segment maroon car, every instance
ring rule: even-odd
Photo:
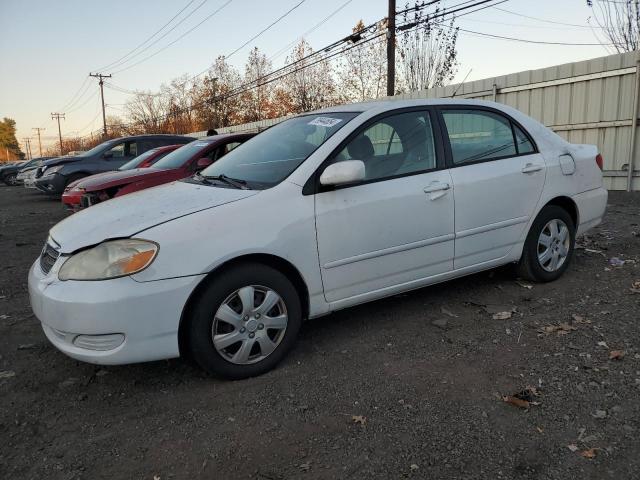
[[[188,177],[205,168],[239,145],[256,134],[224,134],[207,137],[193,141],[173,151],[151,166],[146,168],[139,168],[123,171],[116,171],[99,175],[94,179],[84,179],[81,186],[84,190],[80,202],[80,209],[85,208],[105,200]]]

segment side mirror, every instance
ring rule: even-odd
[[[108,151],[104,153],[103,156],[104,159],[109,159],[113,157],[113,152],[109,151]]]
[[[214,162],[209,158],[204,157],[197,160],[196,167],[199,170],[203,169],[211,165]]]
[[[359,160],[349,160],[345,161],[341,161],[330,165],[322,172],[320,179],[320,183],[325,186],[335,186],[359,182],[365,179],[365,163]]]

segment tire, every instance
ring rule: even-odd
[[[195,298],[185,325],[186,344],[191,358],[208,373],[229,379],[241,379],[260,375],[274,368],[294,345],[302,322],[302,309],[299,294],[289,279],[279,271],[263,264],[244,264],[222,271]],[[273,294],[268,292],[273,292],[278,298],[277,302]],[[271,308],[264,306],[273,304]]]
[[[7,174],[3,179],[3,181],[6,185],[11,186],[16,186],[18,185],[17,180],[17,174]]]
[[[520,277],[537,282],[550,282],[559,278],[568,267],[573,255],[575,240],[575,225],[569,213],[561,207],[554,205],[547,205],[540,212],[536,218],[527,236],[523,250],[522,256],[518,264],[518,273]],[[566,235],[562,234],[564,226],[567,230]],[[549,247],[545,246],[548,241],[550,243]]]

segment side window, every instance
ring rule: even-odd
[[[164,142],[155,141],[146,139],[148,140],[141,140],[139,145],[140,149],[140,154],[152,149],[160,146],[164,146]]]
[[[135,141],[130,141],[125,143],[125,156],[131,157],[135,157],[138,155],[137,150],[137,142]]]
[[[137,156],[137,146],[135,141],[127,141],[116,145],[106,152],[111,154],[111,159],[116,160],[120,160],[126,157],[133,157]]]
[[[366,179],[371,180],[380,179],[419,172],[436,168],[436,159],[433,130],[429,113],[422,111],[402,113],[385,117],[376,122],[357,134],[336,157],[334,161],[341,161],[353,159],[363,161],[365,165]]]
[[[234,149],[242,143],[240,142],[232,142],[226,145],[226,153],[227,153]]]
[[[478,110],[442,110],[450,142],[454,164],[462,164],[469,163],[497,158],[517,155],[516,147],[510,121],[500,115],[490,112]]]
[[[517,126],[513,125],[516,141],[518,152],[520,155],[534,153],[535,151],[534,147],[529,139],[521,129]]]
[[[111,158],[116,159],[120,159],[124,157],[125,147],[125,143],[120,143],[113,147],[105,153],[111,154]]]

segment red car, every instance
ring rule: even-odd
[[[62,201],[64,206],[71,210],[76,211],[80,208],[81,199],[85,192],[85,187],[84,183],[88,181],[92,183],[105,176],[114,172],[104,172],[84,177],[68,184],[62,195]],[[182,146],[178,144],[155,148],[147,151],[131,160],[120,167],[117,171],[123,171],[149,167],[171,152]]]
[[[136,168],[128,170],[110,172],[82,179],[69,193],[65,192],[62,197],[64,205],[70,205],[71,201],[77,198],[74,194],[74,189],[81,189],[81,196],[71,208],[75,210],[82,209],[109,199],[155,186],[186,178],[205,168],[236,147],[256,134],[222,134],[199,139],[182,146],[147,168]]]

